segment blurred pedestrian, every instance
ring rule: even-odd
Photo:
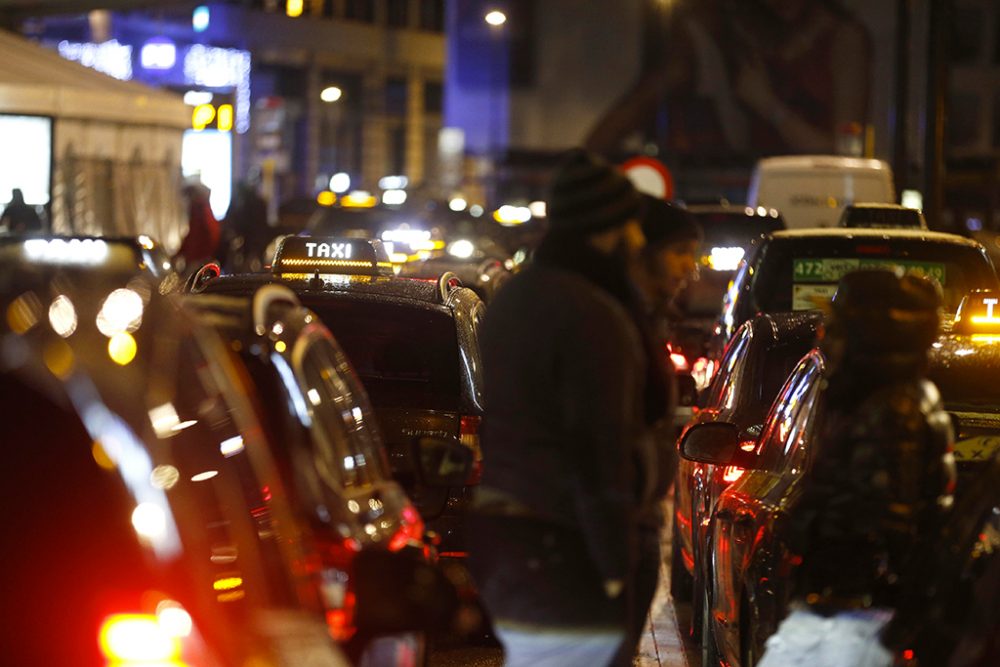
[[[510,280],[489,308],[481,335],[488,411],[482,428],[483,476],[469,521],[470,566],[510,666],[608,665],[626,637],[635,536],[635,516],[651,483],[646,477],[653,465],[651,447],[645,437],[644,392],[647,369],[642,342],[634,321],[635,291],[628,272],[644,242],[639,219],[640,197],[624,174],[582,150],[570,152],[556,175],[548,203],[550,228],[530,265]]]
[[[948,520],[928,547],[913,554],[914,563],[900,579],[901,604],[883,635],[883,641],[898,653],[910,650],[919,665],[947,665],[951,667],[970,667],[1000,664],[1000,607],[995,603],[1000,597],[1000,521],[996,509],[1000,504],[1000,454],[996,454],[964,482]]]
[[[263,253],[270,239],[271,229],[268,224],[267,202],[259,194],[254,182],[244,181],[238,184],[230,207],[222,223],[223,243],[219,253],[227,268],[237,271],[248,272],[259,271],[263,263]]]
[[[941,300],[939,288],[929,280],[912,276],[899,277],[885,269],[851,272],[840,281],[821,346],[827,358],[828,371],[811,466],[797,483],[802,493],[790,509],[788,525],[778,533],[801,560],[796,573],[791,613],[768,642],[759,666],[820,665],[862,667],[890,667],[894,657],[881,641],[881,633],[900,602],[900,578],[910,569],[912,555],[928,548],[937,539],[953,489],[955,476],[950,419],[933,384],[925,379],[928,351],[939,332]]]
[[[14,188],[11,195],[11,199],[0,216],[0,227],[5,228],[10,234],[24,234],[39,233],[45,231],[44,226],[35,207],[25,203],[22,190],[18,188]]]
[[[676,435],[673,420],[678,391],[673,365],[667,362],[667,343],[670,338],[670,323],[676,317],[673,302],[688,281],[697,275],[696,255],[703,235],[697,221],[686,210],[655,197],[644,195],[641,223],[646,242],[633,273],[643,308],[637,315],[637,326],[643,334],[648,358],[645,409],[655,454],[654,486],[637,518],[637,560],[633,573],[633,590],[629,632],[615,661],[616,665],[631,666],[657,588],[661,558],[660,541],[664,518],[662,505],[675,475],[677,466]]]
[[[180,248],[174,257],[175,263],[179,258],[184,260],[183,270],[189,273],[202,263],[215,257],[220,242],[220,228],[211,208],[209,199],[210,190],[200,182],[193,182],[186,185],[183,192],[188,202],[188,214],[189,228]]]

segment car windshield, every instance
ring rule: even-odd
[[[457,411],[461,404],[460,360],[455,323],[450,313],[422,307],[357,299],[315,298],[303,297],[306,305],[316,312],[338,341],[360,377],[375,407],[397,407]]]
[[[945,309],[954,313],[965,294],[974,288],[997,288],[997,279],[990,263],[979,249],[969,246],[912,239],[810,237],[794,239],[773,239],[762,252],[752,290],[758,309],[764,312],[784,312],[821,308],[835,293],[838,281],[846,272],[867,268],[896,268],[926,276],[936,280],[942,286]]]

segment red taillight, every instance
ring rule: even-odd
[[[406,505],[401,512],[402,521],[400,527],[390,540],[388,546],[389,551],[398,551],[412,543],[419,543],[423,536],[424,524],[418,512],[412,506]]]
[[[460,442],[464,445],[473,450],[473,463],[466,485],[475,485],[480,483],[482,475],[482,456],[479,438],[479,430],[481,422],[481,417],[477,416],[462,416],[460,420],[460,428],[459,432]]]
[[[181,641],[168,620],[166,624],[156,615],[150,614],[114,614],[105,618],[99,630],[99,645],[102,653],[110,663],[125,665],[132,663],[154,663],[168,665],[178,664],[181,653]]]
[[[722,479],[725,482],[730,484],[735,482],[743,476],[746,471],[744,468],[736,466],[727,466],[724,470]]]
[[[344,597],[344,603],[341,609],[328,610],[326,613],[326,619],[329,632],[333,639],[338,642],[343,642],[348,640],[356,633],[356,628],[354,625],[354,614],[356,598],[354,592],[348,591]]]
[[[671,353],[670,358],[676,372],[686,372],[690,369],[686,358],[683,354],[677,353]]]

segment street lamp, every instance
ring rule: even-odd
[[[493,10],[485,15],[484,19],[489,25],[497,27],[501,26],[506,23],[507,17],[504,12],[497,10]]]
[[[341,88],[334,86],[330,86],[323,89],[320,94],[320,97],[323,102],[332,103],[341,99],[343,93]]]

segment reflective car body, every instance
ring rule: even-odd
[[[472,489],[468,486],[443,488],[420,485],[412,446],[414,439],[424,436],[458,438],[478,453],[478,426],[483,412],[481,363],[479,359],[478,328],[485,309],[481,300],[461,283],[398,278],[388,275],[299,274],[281,273],[222,276],[204,284],[206,294],[250,295],[263,285],[273,283],[287,286],[333,333],[366,388],[386,442],[393,474],[414,500],[427,525],[441,535],[441,556],[464,551],[460,520]]]
[[[765,639],[773,633],[785,612],[789,591],[787,554],[775,536],[774,525],[785,511],[799,481],[811,458],[812,442],[811,433],[817,412],[816,403],[825,362],[818,351],[812,351],[798,364],[782,388],[770,412],[757,443],[753,466],[720,494],[711,518],[707,538],[709,582],[707,636],[702,636],[702,642],[711,642],[726,665],[751,666],[759,655]]]
[[[821,318],[819,313],[758,315],[743,325],[731,342],[722,360],[720,369],[706,395],[703,405],[689,426],[719,421],[735,424],[746,440],[753,442],[760,433],[768,410],[795,364],[813,347]],[[712,510],[722,490],[746,472],[740,465],[720,466],[696,462],[680,457],[675,487],[672,581],[687,576],[693,581],[694,629],[698,634],[706,568],[702,550]]]
[[[257,390],[264,428],[299,517],[310,526],[318,541],[326,616],[332,635],[340,641],[349,641],[352,654],[361,650],[368,637],[356,635],[354,612],[356,596],[353,575],[355,555],[368,549],[408,550],[416,558],[430,560],[432,549],[423,543],[423,522],[401,488],[392,478],[375,414],[361,383],[334,338],[315,314],[300,305],[295,295],[274,285],[262,287],[253,298],[201,294],[189,297],[185,303],[199,313],[201,319],[219,330],[241,356]],[[417,662],[421,642],[414,636],[399,636],[395,653],[401,663]]]
[[[9,514],[3,528],[6,549],[3,603],[4,660],[16,664],[131,665],[346,664],[321,623],[321,592],[306,566],[315,556],[302,524],[297,522],[248,397],[252,391],[231,353],[212,332],[196,325],[171,298],[161,297],[147,274],[104,272],[99,264],[80,265],[89,249],[75,245],[82,254],[28,258],[15,243],[8,243],[0,270],[0,305],[7,316],[0,325],[0,386],[5,441],[3,502]]]
[[[787,612],[789,557],[775,536],[774,527],[794,501],[801,474],[808,469],[816,446],[813,429],[822,406],[821,385],[825,363],[819,350],[813,350],[799,363],[775,402],[756,446],[756,456],[747,473],[720,494],[711,519],[705,548],[711,552],[706,568],[711,572],[710,610],[711,630],[721,658],[731,665],[753,664],[752,657],[760,655],[764,642]],[[961,507],[964,485],[1000,452],[1000,397],[990,383],[1000,362],[1000,346],[990,337],[944,335],[932,346],[928,376],[939,388],[945,409],[951,416],[956,428],[955,458],[960,477],[956,490],[957,506]]]
[[[966,291],[977,288],[996,288],[998,283],[994,268],[982,245],[962,236],[920,230],[839,228],[782,231],[771,234],[757,245],[741,265],[725,298],[713,345],[718,354],[740,325],[757,313],[796,311],[816,309],[831,297],[841,276],[848,271],[860,268],[890,267],[919,272],[937,279],[942,285],[946,310],[954,313]]]

